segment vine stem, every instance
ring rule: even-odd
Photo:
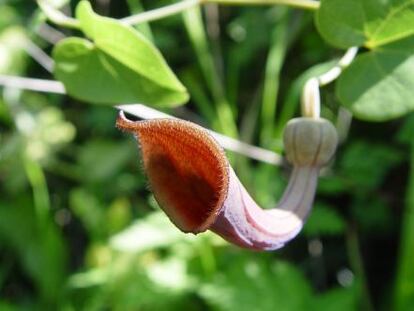
[[[342,58],[338,61],[336,65],[325,73],[315,77],[310,78],[305,84],[302,93],[302,115],[306,117],[316,118],[320,117],[321,104],[320,95],[320,87],[328,84],[332,82],[338,78],[346,67],[347,67],[352,63],[356,56],[358,52],[358,47],[350,47],[345,53]]]
[[[308,0],[183,0],[183,1],[149,11],[134,15],[121,19],[121,21],[127,24],[132,25],[138,24],[143,22],[147,22],[160,19],[169,16],[183,12],[189,9],[203,4],[212,3],[223,5],[286,5],[299,8],[313,10],[317,10],[320,5],[318,1]]]
[[[47,71],[50,73],[53,71],[54,63],[53,59],[38,46],[32,41],[30,39],[26,39],[26,40],[23,47],[26,52],[30,56],[40,65]]]
[[[140,13],[126,17],[120,20],[122,22],[129,25],[134,25],[145,22],[149,22],[180,13],[197,6],[204,4],[213,3],[223,5],[285,5],[298,8],[310,10],[317,10],[320,5],[319,1],[309,0],[184,0],[179,2],[156,9]],[[78,20],[66,15],[54,7],[45,0],[37,0],[38,5],[49,20],[57,25],[69,28],[76,29],[80,29],[80,24]]]
[[[309,10],[318,10],[320,5],[319,1],[309,0],[204,0],[205,3],[215,3],[225,5],[285,5],[298,8]]]
[[[68,28],[74,29],[78,29],[80,28],[80,24],[78,20],[74,18],[68,16],[63,13],[54,7],[48,2],[45,0],[37,0],[38,5],[49,20],[57,25]]]
[[[338,78],[341,74],[343,70],[351,64],[355,58],[358,52],[358,47],[350,47],[345,53],[335,66],[325,73],[317,77],[319,85],[320,86],[324,86],[332,82]]]
[[[13,88],[22,89],[40,92],[60,94],[65,94],[65,90],[63,84],[60,82],[52,80],[26,78],[14,76],[4,75],[0,75],[0,85]]]
[[[362,310],[373,311],[374,309],[369,290],[368,285],[366,274],[362,257],[358,234],[355,224],[350,224],[346,234],[346,241],[348,254],[351,267],[360,282],[361,288],[362,299],[361,303],[364,304]]]
[[[156,9],[144,12],[129,16],[125,18],[121,19],[121,22],[131,25],[133,25],[141,23],[160,19],[176,14],[180,13],[189,9],[200,5],[205,0],[184,0],[179,2]]]

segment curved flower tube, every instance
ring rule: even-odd
[[[329,121],[322,119],[301,118],[292,120],[286,127],[284,137],[287,160],[293,164],[293,169],[288,186],[276,208],[264,210],[257,205],[243,186],[228,162],[223,150],[205,129],[188,121],[172,119],[160,119],[140,121],[135,122],[127,119],[121,110],[116,124],[119,129],[133,133],[140,143],[145,171],[155,198],[163,210],[177,227],[184,232],[198,233],[208,230],[215,232],[228,241],[241,247],[257,250],[274,250],[282,247],[299,233],[312,206],[320,167],[326,164],[332,156],[336,148],[337,136],[335,129]]]

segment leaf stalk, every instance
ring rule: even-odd
[[[140,24],[138,23],[148,22],[181,13],[187,10],[203,4],[213,4],[211,3],[222,5],[285,5],[298,8],[310,10],[317,10],[320,5],[318,1],[308,0],[183,0],[183,1],[166,6],[127,17],[120,20],[123,22],[130,25]]]

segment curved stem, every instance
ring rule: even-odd
[[[332,82],[338,78],[344,69],[350,65],[355,58],[358,52],[358,47],[352,47],[347,50],[343,56],[338,62],[336,66],[335,66],[325,73],[317,77],[320,86],[324,86]]]
[[[320,105],[321,107],[320,99],[320,95],[319,84],[317,78],[310,78],[305,84],[303,89],[302,98],[302,114],[304,117],[308,117],[316,119],[320,117]]]
[[[355,58],[358,52],[358,47],[350,47],[336,65],[325,73],[315,77],[310,78],[305,84],[302,93],[302,115],[306,117],[319,118],[320,114],[320,92],[319,88],[332,82],[338,78],[344,69],[350,65]]]
[[[78,20],[67,16],[60,11],[55,8],[51,5],[45,0],[37,0],[38,5],[42,11],[50,21],[57,25],[68,28],[76,29],[80,29],[80,24]]]

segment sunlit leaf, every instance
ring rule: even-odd
[[[12,26],[0,33],[0,74],[20,74],[24,69],[26,64],[27,56],[23,49],[26,43],[27,38],[24,30],[20,27],[16,26]]]
[[[414,81],[412,73],[414,72],[414,57],[413,53],[414,43],[414,36],[390,45],[385,46],[380,49],[364,53],[357,57],[355,61],[344,71],[339,80],[337,86],[337,94],[342,103],[346,106],[349,107],[355,116],[362,119],[374,121],[382,121],[398,117],[414,110]]]
[[[318,11],[316,20],[318,29],[323,37],[330,43],[338,47],[343,48],[354,46],[366,46],[370,48],[378,47],[383,45],[409,37],[414,35],[414,2],[411,0],[385,0],[381,1],[375,0],[322,0],[320,9]]]
[[[364,46],[371,50],[357,57],[356,59],[340,78],[337,87],[337,94],[342,104],[350,108],[354,115],[359,118],[372,121],[383,121],[398,117],[414,110],[414,81],[412,74],[414,67],[414,57],[412,52],[414,45],[414,4],[412,0],[385,1],[369,0],[322,0],[320,9],[317,14],[316,20],[319,32],[330,43],[341,48],[347,48],[353,46]]]
[[[359,299],[357,291],[355,286],[348,288],[336,288],[315,296],[310,306],[309,310],[315,311],[324,310],[330,310],[343,311],[358,310],[358,305]]]
[[[0,242],[18,255],[21,265],[36,286],[41,297],[52,302],[59,294],[64,282],[66,265],[66,251],[64,242],[61,235],[50,218],[41,227],[37,220],[36,215],[29,201],[25,198],[21,198],[12,205],[4,202],[0,202]]]
[[[11,6],[4,4],[0,4],[0,32],[2,31],[11,25],[16,24],[18,24],[20,20],[17,10],[16,10]]]
[[[256,256],[251,259],[240,256],[231,262],[226,268],[222,267],[220,270],[220,274],[216,275],[212,283],[202,287],[200,293],[206,300],[215,310],[226,311],[248,311],[252,310],[271,311],[277,310],[284,311],[304,310],[307,308],[310,296],[310,289],[306,280],[297,269],[289,264],[280,261],[268,262],[262,257]]]
[[[136,221],[136,223],[111,238],[111,245],[114,249],[126,252],[140,252],[151,249],[170,246],[170,245],[187,237],[177,229],[173,225],[164,214],[157,212],[150,215],[145,219]]]
[[[58,43],[54,48],[53,55],[56,62],[55,71],[56,77],[63,82],[68,93],[77,98],[94,103],[104,103],[108,104],[140,102],[154,106],[173,106],[184,103],[189,98],[186,90],[168,66],[160,53],[149,40],[132,28],[112,19],[99,16],[92,11],[89,2],[83,1],[77,6],[76,15],[80,22],[82,30],[91,41],[79,38],[68,38]]]

